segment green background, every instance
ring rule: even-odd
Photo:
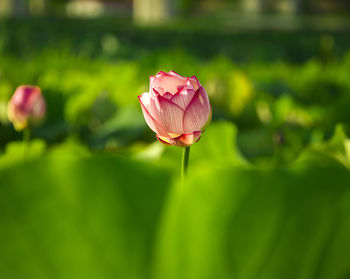
[[[138,27],[127,21],[106,18],[93,20],[48,18],[0,20],[0,278],[9,279],[38,278],[153,278],[157,279],[254,278],[314,278],[343,279],[350,278],[350,172],[349,114],[350,110],[350,66],[349,37],[347,31],[307,30],[237,32],[209,24],[187,23],[170,24],[160,27]],[[196,75],[208,93],[213,107],[213,120],[198,143],[191,147],[189,174],[183,186],[179,178],[182,148],[160,145],[145,123],[136,97],[148,89],[148,77],[160,71],[174,71],[186,76]],[[24,83],[40,85],[47,104],[47,115],[43,124],[32,128],[32,140],[27,145],[21,142],[22,134],[15,131],[6,116],[7,102],[17,86]]]

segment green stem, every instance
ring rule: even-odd
[[[182,162],[182,167],[181,172],[182,182],[184,182],[185,177],[187,173],[188,165],[189,161],[190,147],[185,147],[183,151]]]
[[[29,150],[29,145],[31,132],[29,127],[28,127],[23,130],[23,142],[22,140],[23,146],[23,160],[25,160],[28,152]]]

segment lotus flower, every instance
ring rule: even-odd
[[[46,108],[45,102],[39,87],[28,85],[22,85],[17,88],[8,105],[8,116],[9,120],[13,123],[16,130],[21,130],[27,127],[30,121],[35,122],[41,120],[45,114]]]
[[[195,76],[187,78],[180,75],[173,71],[166,73],[162,71],[155,76],[150,76],[150,87],[149,92],[144,93],[138,97],[140,102],[144,117],[148,125],[156,134],[157,139],[164,144],[174,145],[182,147],[187,147],[198,141],[207,124],[211,121],[211,106],[206,92]]]

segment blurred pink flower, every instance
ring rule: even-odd
[[[180,75],[173,71],[166,73],[162,71],[155,76],[150,76],[150,87],[149,92],[144,93],[138,97],[141,105],[144,117],[148,125],[156,134],[157,139],[162,143],[184,147],[189,146],[198,141],[205,128],[211,119],[211,106],[206,92],[195,76],[187,78]]]
[[[28,85],[20,85],[16,90],[14,94],[10,100],[8,104],[8,116],[9,120],[13,123],[16,130],[21,130],[27,127],[29,122],[31,121],[35,122],[40,120],[44,117],[46,109],[46,105],[40,89],[39,87]]]

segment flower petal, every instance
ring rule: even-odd
[[[33,101],[32,110],[32,118],[34,119],[38,119],[42,118],[45,114],[46,109],[46,105],[44,100],[42,96],[40,95]]]
[[[163,75],[167,75],[169,74],[163,71],[159,71],[156,75],[155,77],[157,78]]]
[[[181,107],[169,100],[161,96],[158,96],[159,106],[159,116],[158,120],[167,132],[168,133],[179,134],[183,134],[183,119],[184,111]]]
[[[171,145],[174,145],[182,147],[187,147],[199,141],[202,132],[201,131],[197,131],[189,134],[183,134],[180,136],[176,138],[169,138],[169,141]]]
[[[191,76],[193,77],[189,77],[189,79],[192,85],[194,86],[195,90],[197,90],[200,86],[201,88],[201,85],[199,81],[196,76]]]
[[[37,102],[44,102],[43,98],[42,97],[40,88],[36,86],[28,85],[20,85],[16,90],[11,100],[15,105],[17,107],[24,112],[31,114],[32,109],[34,104]]]
[[[146,109],[149,110],[150,106],[151,98],[150,94],[147,92],[142,93],[139,97],[138,95],[138,98],[141,104],[143,104]]]
[[[10,101],[8,104],[8,108],[7,110],[8,114],[8,118],[15,126],[15,128],[18,123],[20,125],[18,126],[23,126],[23,128],[27,126],[28,113],[22,110],[18,107],[12,102]],[[19,130],[21,129],[16,129]]]
[[[158,141],[162,143],[167,145],[171,145],[168,138],[166,137],[164,137],[158,134],[156,134],[156,137]]]
[[[196,92],[194,96],[186,109],[184,113],[183,123],[184,133],[188,134],[194,131],[200,131],[205,125],[209,117],[211,108],[207,95],[203,87],[200,87]]]
[[[178,105],[185,110],[195,94],[195,90],[182,88],[183,89],[174,95],[172,96],[171,101],[176,104]]]
[[[173,96],[170,92],[166,92],[166,93],[162,95],[163,97],[168,99],[169,101]]]
[[[149,92],[151,93],[153,91],[152,88],[152,84],[156,77],[154,76],[150,76],[149,81]]]
[[[138,96],[141,106],[142,110],[145,120],[148,125],[154,132],[166,137],[168,136],[167,132],[166,131],[158,121],[154,119],[154,118],[150,113],[147,108],[147,104],[150,108],[150,102],[148,105],[147,102],[149,95],[148,98],[145,96],[150,94],[146,93],[144,93],[140,96]],[[146,104],[143,102],[146,101]]]
[[[155,87],[154,89],[153,87],[153,92],[157,94],[155,95],[163,95],[164,93],[164,89],[160,87]]]
[[[41,89],[39,87],[30,85],[22,85],[17,88],[8,105],[8,116],[9,120],[13,123],[16,129],[22,129],[26,127],[29,121],[34,120],[40,120],[45,114],[46,108],[45,101],[41,93]]]
[[[180,75],[169,74],[161,71],[157,74],[155,78],[152,82],[150,86],[153,88],[159,87],[163,88],[165,92],[171,92],[169,93],[174,94],[178,91],[177,88],[178,86],[182,86],[184,85],[186,80],[185,78],[180,76]]]
[[[182,79],[186,80],[185,79],[187,78],[184,77],[172,70],[173,71],[169,71],[168,74],[179,78]]]

